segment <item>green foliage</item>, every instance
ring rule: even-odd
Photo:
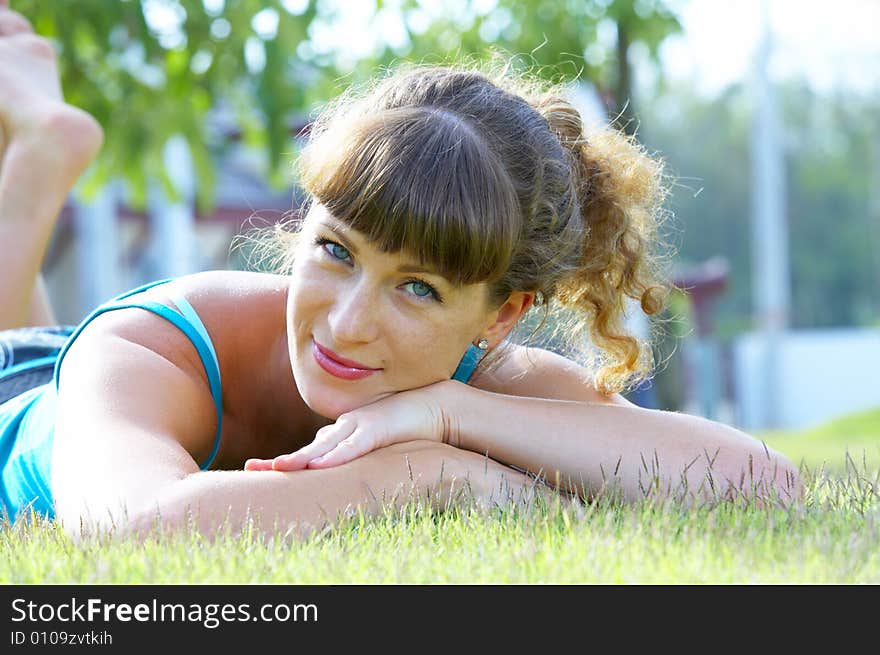
[[[521,65],[552,81],[582,79],[593,82],[609,101],[609,112],[613,115],[623,112],[622,125],[633,115],[628,57],[619,57],[618,40],[623,34],[625,53],[633,43],[643,44],[652,58],[656,59],[659,45],[667,37],[681,31],[681,24],[666,0],[500,0],[488,10],[478,10],[487,3],[462,1],[445,3],[454,10],[431,15],[430,27],[417,35],[410,30],[410,44],[396,53],[385,51],[379,60],[389,64],[398,53],[415,60],[453,61],[466,54],[482,58],[493,48],[522,57]],[[406,15],[419,12],[422,3],[417,0],[406,0],[403,4]]]
[[[377,12],[395,12],[406,33],[406,46],[394,48],[380,37],[378,48],[349,67],[337,52],[328,52],[314,41],[314,25],[333,26],[346,6],[319,0],[296,3],[283,0],[60,0],[18,0],[13,7],[31,20],[37,31],[57,43],[62,80],[67,100],[93,114],[105,129],[105,147],[83,188],[87,192],[104,184],[110,177],[121,176],[128,182],[132,205],[143,207],[149,180],[157,179],[172,193],[175,187],[165,172],[162,150],[170,137],[179,133],[188,141],[196,170],[199,209],[209,209],[214,197],[214,154],[228,136],[211,129],[211,114],[220,108],[232,114],[234,127],[246,144],[265,152],[271,183],[288,184],[289,156],[294,147],[291,127],[302,123],[314,108],[351,84],[370,77],[402,56],[419,61],[444,61],[469,56],[480,58],[499,48],[515,55],[532,53],[540,73],[554,79],[584,76],[601,84],[613,74],[615,21],[626,25],[631,42],[643,42],[654,53],[661,40],[681,27],[664,0],[601,0],[558,2],[546,0],[499,0],[493,8],[474,0],[447,0],[436,15],[414,0],[401,3],[375,2]],[[379,22],[365,26],[364,38],[380,33]]]
[[[239,0],[232,2],[203,2],[199,0],[155,0],[107,2],[103,0],[59,0],[51,3],[21,0],[14,7],[31,20],[37,32],[52,39],[57,44],[62,81],[67,101],[90,112],[105,127],[105,147],[89,181],[89,189],[103,184],[110,176],[122,176],[129,184],[133,205],[143,206],[149,179],[161,179],[170,189],[174,188],[164,171],[163,148],[170,137],[180,133],[189,143],[197,173],[199,206],[207,208],[213,199],[214,174],[211,147],[218,139],[209,129],[209,111],[220,106],[229,106],[246,142],[266,145],[272,169],[278,169],[290,138],[287,132],[289,114],[304,107],[307,94],[297,77],[290,74],[290,55],[307,36],[307,27],[317,11],[312,2],[297,16],[284,9],[281,1]],[[260,13],[271,28],[272,16],[278,18],[275,30],[256,29],[264,24],[253,19]]]

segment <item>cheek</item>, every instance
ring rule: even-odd
[[[468,346],[467,337],[445,327],[426,325],[422,323],[406,331],[400,323],[393,337],[394,349],[392,356],[397,363],[396,367],[402,386],[421,386],[446,379],[452,376]]]
[[[326,281],[322,282],[322,278],[313,274],[308,267],[302,267],[292,272],[296,277],[292,280],[288,292],[287,311],[288,329],[295,328],[313,320],[316,313],[322,306],[326,305],[326,298],[330,297],[330,291],[326,287]]]

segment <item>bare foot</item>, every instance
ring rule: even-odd
[[[104,136],[100,125],[87,113],[64,102],[58,74],[55,51],[51,43],[33,33],[27,20],[19,14],[7,8],[0,1],[0,163],[6,158],[2,156],[17,143],[36,154],[42,150],[41,164],[53,163],[52,167],[43,172],[59,176],[62,180],[75,179],[84,171],[99,150]]]
[[[9,9],[6,0],[0,0],[0,242],[3,246],[3,255],[0,259],[0,330],[26,325],[44,255],[58,215],[72,187],[97,154],[103,140],[103,130],[88,113],[64,103],[59,80],[54,49],[50,42],[33,34],[27,19]]]

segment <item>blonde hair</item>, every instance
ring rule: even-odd
[[[671,287],[661,274],[658,232],[666,193],[662,163],[649,155],[634,139],[609,126],[588,126],[568,99],[564,85],[545,82],[497,63],[448,66],[405,64],[361,87],[352,87],[327,105],[316,119],[295,165],[300,188],[324,205],[333,216],[361,232],[384,252],[404,251],[458,284],[487,282],[490,302],[498,307],[512,291],[536,292],[535,308],[544,315],[532,335],[545,325],[552,312],[553,338],[590,367],[595,387],[607,395],[633,386],[650,375],[653,361],[650,345],[626,331],[627,297],[635,300],[646,315],[657,315],[663,308]],[[280,254],[276,261],[281,272],[291,270],[297,228],[275,225],[268,249]]]

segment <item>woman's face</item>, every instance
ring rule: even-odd
[[[428,385],[451,377],[471,342],[480,337],[490,315],[485,283],[455,287],[435,271],[425,270],[403,253],[382,253],[362,235],[336,219],[315,201],[304,223],[291,278],[287,306],[288,348],[295,380],[301,397],[315,413],[335,420],[339,415],[397,392]]]

